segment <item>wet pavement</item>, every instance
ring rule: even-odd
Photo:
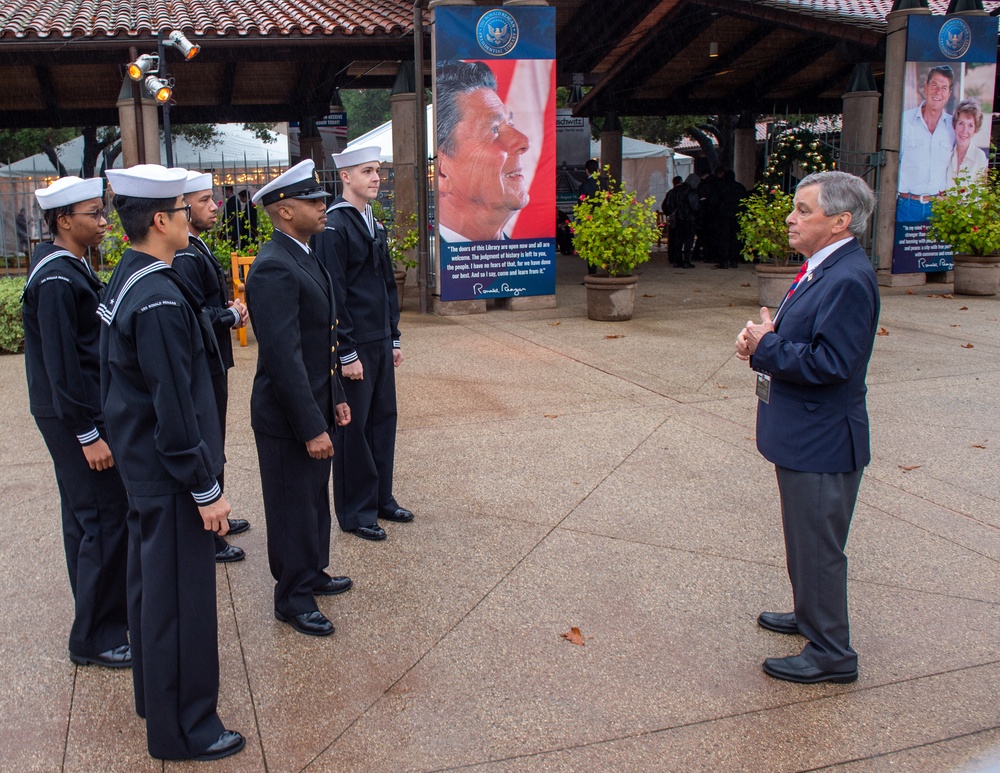
[[[71,609],[51,462],[27,409],[22,356],[0,356],[3,481],[0,485],[0,596],[5,618],[0,643],[0,771],[489,771],[978,771],[1000,762],[1000,463],[1000,298],[942,297],[942,285],[886,295],[868,381],[874,459],[864,476],[848,548],[853,643],[860,654],[860,679],[852,685],[794,685],[767,678],[759,668],[763,658],[798,653],[803,640],[765,631],[754,624],[759,611],[790,609],[774,472],[754,449],[754,377],[733,354],[733,338],[757,308],[751,270],[671,269],[660,253],[642,269],[634,320],[609,324],[586,320],[581,261],[560,257],[556,309],[450,317],[420,316],[413,287],[404,305],[395,490],[399,501],[418,515],[412,524],[385,523],[390,538],[377,544],[334,531],[330,571],[355,579],[350,593],[318,601],[338,629],[329,639],[303,636],[275,620],[249,399],[257,348],[237,348],[230,389],[227,491],[235,516],[251,519],[251,531],[232,539],[249,557],[217,568],[222,719],[249,739],[243,753],[215,763],[162,763],[147,756],[143,723],[133,712],[130,673],[71,665],[65,652]],[[577,627],[582,646],[562,637]]]

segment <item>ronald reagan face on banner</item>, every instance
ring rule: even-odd
[[[515,127],[513,115],[493,90],[483,87],[457,96],[455,101],[459,116],[448,143],[450,153],[441,148],[439,157],[441,225],[471,240],[489,240],[502,238],[503,227],[514,213],[526,206],[529,200],[528,185],[522,163],[522,156],[530,147],[529,138]]]

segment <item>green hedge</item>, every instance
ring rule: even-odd
[[[22,320],[22,308],[20,298],[26,281],[26,277],[5,277],[0,279],[0,353],[19,353],[23,351],[24,341],[24,332]]]

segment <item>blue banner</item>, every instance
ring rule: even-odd
[[[435,212],[440,259],[439,290],[442,302],[555,294],[555,227],[556,126],[555,9],[548,7],[452,7],[435,8],[435,130],[437,151]]]
[[[461,60],[499,58],[522,59],[555,59],[555,9],[546,7],[506,8],[461,7],[439,7],[435,10],[436,54],[438,60],[457,59]]]
[[[912,16],[908,18],[906,60],[901,125],[898,187],[895,214],[895,240],[892,259],[892,273],[938,272],[953,268],[951,247],[928,240],[926,233],[934,203],[944,192],[981,179],[987,172],[996,66],[998,19],[985,16],[952,15],[948,16]]]

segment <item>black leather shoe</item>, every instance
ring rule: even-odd
[[[759,616],[757,620],[758,625],[769,630],[784,634],[798,635],[800,633],[795,616],[794,612],[786,613],[762,612]]]
[[[250,528],[250,524],[246,519],[234,518],[229,518],[228,521],[229,526],[228,535],[234,535],[242,533],[246,531]]]
[[[227,544],[225,548],[218,551],[215,556],[216,563],[227,563],[240,561],[245,558],[245,554],[244,550],[233,545]]]
[[[412,512],[404,508],[398,508],[392,512],[385,512],[379,515],[378,517],[383,520],[395,522],[409,522],[413,520],[415,516]]]
[[[293,616],[287,617],[276,610],[274,614],[279,621],[287,623],[296,630],[304,634],[318,636],[327,636],[333,634],[335,629],[332,623],[319,611],[308,612]]]
[[[386,539],[387,536],[386,531],[376,524],[369,526],[360,526],[351,531],[354,535],[366,540],[378,541]]]
[[[825,671],[811,664],[800,655],[781,658],[766,658],[763,664],[763,670],[769,676],[791,682],[808,684],[829,681],[833,683],[844,684],[854,682],[858,677],[858,669],[848,672],[831,672]]]
[[[351,588],[353,584],[351,579],[347,577],[326,577],[322,584],[313,587],[313,591],[314,595],[337,595],[346,592]]]
[[[130,644],[124,644],[94,656],[86,656],[76,655],[71,652],[69,654],[70,660],[74,663],[80,665],[94,664],[110,668],[120,668],[131,667],[132,663]]]
[[[203,752],[192,758],[197,761],[207,761],[219,759],[232,755],[242,750],[246,743],[245,739],[239,732],[228,730],[224,730],[215,743],[214,743]]]

